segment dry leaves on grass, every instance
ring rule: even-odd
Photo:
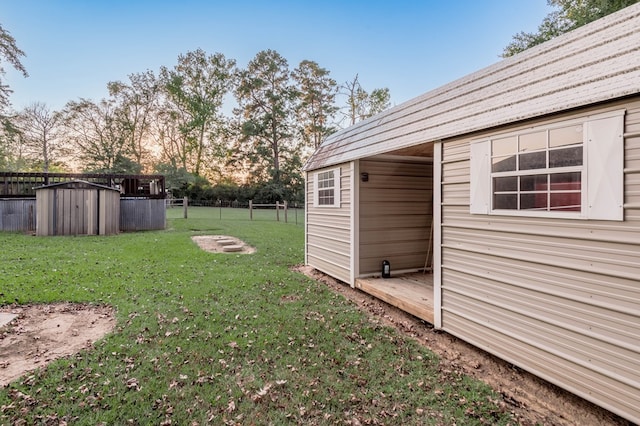
[[[394,327],[399,331],[423,344],[440,357],[440,364],[445,376],[454,377],[464,374],[484,381],[503,396],[502,403],[512,412],[519,423],[524,425],[547,424],[570,426],[576,425],[613,426],[627,425],[626,421],[607,411],[485,352],[446,333],[439,332],[424,322],[359,290],[350,287],[308,266],[296,266],[295,270],[326,285],[333,291],[342,295],[353,302],[373,318]]]

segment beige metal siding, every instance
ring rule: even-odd
[[[88,234],[88,218],[89,212],[84,201],[96,196],[96,190],[70,189],[57,188],[52,190],[54,193],[54,197],[55,233],[57,235],[71,235]]]
[[[335,134],[328,138],[314,154],[305,167],[311,170],[411,146],[428,141],[440,140],[518,121],[618,98],[640,92],[640,64],[638,60],[640,41],[640,3],[568,33],[390,109]]]
[[[360,238],[360,275],[366,275],[380,272],[382,260],[388,260],[391,264],[392,271],[420,269],[424,267],[429,241],[432,218],[432,162],[420,162],[391,158],[360,160],[360,173],[368,173],[368,182],[359,181],[360,206],[359,210]]]
[[[53,215],[49,211],[49,206],[52,206],[53,195],[52,191],[40,190],[36,198],[36,235],[43,236],[48,235],[52,235],[52,227]]]
[[[444,330],[534,373],[636,423],[640,422],[640,136],[640,97],[629,99],[520,126],[524,128],[553,121],[582,117],[589,113],[625,108],[625,220],[620,222],[482,215],[470,215],[469,210],[469,149],[472,137],[444,142],[442,162],[442,326]],[[488,136],[492,133],[483,133],[472,138]],[[509,131],[519,128],[511,125]]]
[[[100,190],[98,196],[100,197],[99,226],[98,235],[112,235],[118,233],[120,228],[120,206],[121,204],[119,192],[108,190]]]
[[[306,190],[306,260],[307,264],[327,274],[347,283],[351,281],[351,199],[352,195],[351,186],[351,170],[352,164],[348,163],[339,166],[340,174],[340,207],[318,207],[314,205],[315,173],[325,171],[321,170],[307,173]]]

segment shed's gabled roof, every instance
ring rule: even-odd
[[[444,139],[548,114],[640,93],[640,3],[638,3],[507,59],[406,102],[332,135],[317,149],[305,166],[305,170],[312,170],[415,145]]]
[[[73,180],[61,182],[35,187],[34,190],[37,190],[51,188],[78,189],[96,189],[120,191],[116,188],[102,185],[82,180]]]

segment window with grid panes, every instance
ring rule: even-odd
[[[471,157],[470,214],[481,214],[611,220],[623,220],[624,198],[624,110],[618,110],[500,135],[471,142]]]
[[[339,207],[340,203],[340,170],[339,168],[315,173],[315,186],[314,197],[315,205],[319,207]]]
[[[556,128],[491,140],[491,156],[492,204],[493,210],[526,210],[580,212],[582,207],[583,141],[583,125],[571,125],[566,127]]]

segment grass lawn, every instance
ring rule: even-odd
[[[303,261],[304,232],[300,213],[297,224],[277,222],[266,215],[250,222],[247,210],[223,209],[223,218],[216,208],[189,208],[189,219],[182,219],[182,208],[169,209],[166,231],[121,234],[108,237],[38,237],[0,232],[0,305],[65,301],[109,304],[117,310],[117,329],[87,351],[51,363],[47,368],[30,373],[0,391],[0,424],[160,425],[244,424],[248,425],[317,424],[507,424],[514,421],[498,404],[500,397],[482,383],[438,367],[437,357],[414,341],[370,319],[340,295],[288,268]],[[204,234],[233,235],[258,248],[254,255],[214,254],[200,250],[189,237]]]

